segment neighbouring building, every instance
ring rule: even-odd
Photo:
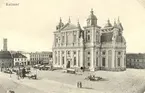
[[[0,51],[0,67],[2,68],[6,68],[13,67],[13,59],[11,54],[8,50],[7,52],[7,40],[5,37],[3,40],[3,50]]]
[[[138,53],[129,53],[126,55],[127,63],[126,61],[127,64],[125,65],[129,68],[145,68],[145,54],[141,53],[136,54]]]
[[[28,65],[28,62],[27,57],[20,53],[15,53],[13,54],[12,54],[14,65],[15,66],[24,66]]]
[[[23,55],[27,57],[27,65],[31,65],[30,58],[30,53],[28,52],[22,52]]]
[[[83,27],[83,30],[81,27],[79,22],[76,24],[78,25],[72,24],[70,18],[69,21],[65,24],[63,23],[61,18],[59,23],[56,27],[56,31],[54,31],[54,35],[53,52],[53,66],[55,67],[68,68],[78,68],[83,67],[91,71],[100,70],[108,70],[115,71],[126,70],[126,42],[124,37],[123,36],[123,27],[118,17],[118,21],[117,23],[114,19],[114,24],[113,26],[108,18],[108,20],[105,26],[101,28],[98,24],[98,20],[96,16],[94,14],[93,10],[91,10],[90,14],[86,21],[87,25]]]
[[[31,52],[30,55],[30,61],[32,65],[39,64],[50,64],[52,57],[52,52],[42,51],[44,52]]]

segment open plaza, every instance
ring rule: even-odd
[[[66,73],[62,70],[46,71],[42,71],[37,69],[32,69],[31,72],[37,74],[37,79],[28,79],[27,77],[23,79],[21,78],[19,78],[18,80],[17,75],[13,74],[0,73],[0,93],[6,93],[6,90],[14,90],[15,92],[16,93],[143,93],[143,92],[145,89],[145,79],[144,75],[145,71],[144,69],[140,70],[136,69],[127,69],[126,71],[118,72],[103,71],[87,72],[82,72],[78,74],[74,74]],[[102,80],[96,81],[91,81],[86,79],[84,79],[90,75],[93,75],[98,76],[103,78]],[[78,81],[82,82],[82,88],[77,88],[77,83]]]

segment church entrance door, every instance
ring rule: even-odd
[[[68,61],[67,64],[67,68],[70,68],[70,61]]]

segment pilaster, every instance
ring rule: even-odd
[[[95,59],[94,54],[94,48],[92,48],[91,51],[91,63],[90,70],[92,71],[96,70],[94,68],[94,57]]]

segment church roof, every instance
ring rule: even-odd
[[[71,23],[66,23],[68,24],[65,24],[61,30],[67,30],[75,29],[79,28],[75,25]]]
[[[125,38],[123,36],[119,35],[118,35],[116,39],[116,42],[125,42]]]
[[[107,33],[102,33],[101,38],[101,42],[111,42],[112,41],[113,33],[114,32],[111,32]],[[125,42],[125,40],[123,36],[121,35],[117,35],[116,38],[116,40],[114,41],[119,42]]]
[[[11,55],[13,56],[11,57],[16,58],[28,58],[20,53],[16,53]]]
[[[137,54],[133,53],[130,53],[126,55],[128,59],[145,59],[145,54],[140,54],[142,53]]]
[[[12,59],[11,53],[8,51],[0,51],[0,59]]]
[[[101,42],[111,42],[112,41],[113,33],[111,32],[107,33],[102,33],[101,38]]]

